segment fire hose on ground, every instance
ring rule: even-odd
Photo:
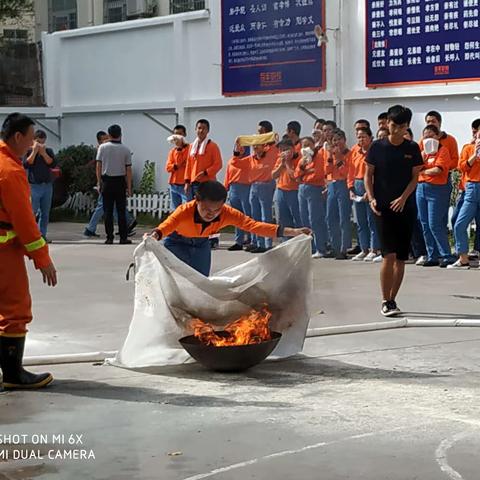
[[[333,335],[337,335],[359,333],[404,328],[443,327],[480,327],[480,319],[444,319],[446,320],[401,318],[387,321],[327,327],[313,328],[307,330],[306,338],[310,338]],[[84,353],[37,356],[24,357],[23,365],[28,366],[85,363],[91,363],[104,362],[106,358],[113,358],[117,353],[117,351],[100,351]]]

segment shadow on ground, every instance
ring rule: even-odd
[[[301,355],[285,360],[267,361],[247,371],[238,373],[229,373],[213,372],[206,369],[198,363],[187,364],[175,366],[153,367],[138,369],[134,371],[151,375],[191,379],[207,382],[213,382],[236,386],[265,386],[275,388],[289,388],[305,384],[312,384],[322,382],[334,378],[351,381],[360,380],[385,380],[402,381],[408,379],[438,378],[442,375],[438,375],[377,368],[373,368],[350,364],[336,360],[312,358]]]

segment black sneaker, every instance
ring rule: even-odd
[[[269,250],[265,249],[267,248],[259,247],[254,248],[256,249],[250,250],[250,253],[255,253],[253,254],[260,253],[264,253]]]
[[[232,245],[226,250],[231,251],[242,251],[243,249],[244,248],[240,245],[236,243]]]
[[[398,308],[396,302],[392,300],[388,301],[386,301],[382,302],[381,313],[384,317],[389,317],[397,315],[401,313],[400,309]]]
[[[97,238],[101,236],[97,234],[96,233],[91,231],[87,228],[86,227],[83,233],[83,234],[85,237],[94,238],[94,237]]]
[[[132,241],[129,239],[123,239],[119,241],[119,244],[122,245],[128,245],[132,244]]]
[[[113,243],[113,239],[110,239],[110,238],[104,241],[106,242],[103,242],[107,245],[112,245]]]
[[[348,256],[347,258],[347,253],[345,252],[339,252],[335,257],[336,260],[347,260]]]
[[[361,251],[361,249],[359,245],[356,246],[350,249],[348,249],[346,253],[349,255],[356,255],[360,253]]]
[[[440,268],[446,268],[450,265],[454,264],[458,259],[456,257],[453,257],[449,258],[445,258],[441,260],[440,261]]]
[[[252,244],[249,245],[244,248],[245,251],[250,252],[255,249],[258,248],[256,245]]]
[[[328,251],[324,254],[324,258],[329,259],[334,259],[336,256],[334,252],[332,251]]]
[[[435,267],[440,266],[440,262],[437,260],[427,260],[423,265],[423,267]]]

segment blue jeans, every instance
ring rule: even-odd
[[[184,185],[174,184],[170,184],[169,187],[170,193],[171,207],[172,211],[182,204],[187,202],[187,196],[185,192]]]
[[[275,190],[275,183],[273,180],[270,182],[256,182],[251,185],[249,198],[250,202],[252,218],[257,221],[269,223],[273,223],[273,197]],[[258,247],[263,248],[272,248],[273,243],[271,238],[262,237],[252,234],[252,243]]]
[[[444,185],[436,185],[425,182],[422,182],[417,185],[416,198],[419,218],[421,223],[427,251],[427,259],[431,261],[436,261],[440,258],[448,259],[451,255],[451,251],[448,236],[448,229],[445,221],[445,216],[448,212],[450,196],[450,187],[448,184]]]
[[[211,267],[211,246],[208,238],[188,238],[174,233],[164,239],[164,246],[174,254],[178,258],[205,276],[209,276]]]
[[[380,249],[380,244],[377,232],[374,213],[367,202],[354,202],[354,206],[357,219],[357,229],[359,245],[363,252],[369,249],[376,250]],[[354,185],[355,195],[362,196],[366,193],[364,181],[356,178]]]
[[[98,224],[104,215],[103,196],[100,192],[97,202],[96,208],[92,214],[88,224],[86,228],[92,233],[96,233],[96,229]],[[128,226],[132,224],[134,220],[132,216],[128,210],[126,211],[127,223]],[[114,211],[114,219],[118,224],[117,213],[116,208]]]
[[[327,222],[331,244],[333,249],[336,253],[345,252],[351,247],[352,238],[351,221],[351,202],[346,181],[342,180],[332,182],[328,184],[327,208]]]
[[[42,183],[40,184],[30,184],[31,190],[31,199],[33,211],[35,216],[39,215],[39,228],[43,237],[46,238],[50,212],[52,203],[53,191],[53,183]]]
[[[465,196],[465,192],[461,191],[458,197],[456,205],[451,218],[452,228],[454,230],[455,225],[462,206],[463,206]],[[474,250],[480,251],[480,210],[475,218],[476,228],[474,242]]]
[[[248,216],[251,216],[251,209],[249,200],[250,192],[250,185],[237,183],[232,183],[229,187],[229,205],[238,210]],[[239,228],[235,228],[235,243],[242,246],[246,235],[247,242],[250,243],[251,239],[251,235],[247,232],[245,232]]]
[[[326,221],[326,200],[323,194],[324,187],[305,184],[299,186],[298,198],[302,225],[312,229],[314,237],[312,241],[312,251],[315,252],[325,253],[328,235]]]
[[[467,254],[469,250],[469,242],[467,230],[469,225],[473,219],[480,217],[480,183],[468,182],[465,191],[464,201],[455,223],[454,231],[456,242],[456,249],[458,254]]]
[[[296,190],[288,191],[277,188],[276,197],[279,219],[278,223],[283,227],[301,227],[301,222],[298,198],[298,191]]]
[[[186,194],[186,202],[191,201],[195,198],[196,192],[197,192],[200,185],[200,183],[198,182],[193,182],[195,183],[191,183],[190,186],[189,192],[190,193]]]

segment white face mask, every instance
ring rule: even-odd
[[[433,138],[428,138],[423,141],[423,144],[425,153],[429,155],[438,153],[439,145],[440,145],[438,140]]]
[[[301,153],[303,157],[313,157],[314,153],[314,151],[309,147],[305,148],[303,148],[301,149]]]

